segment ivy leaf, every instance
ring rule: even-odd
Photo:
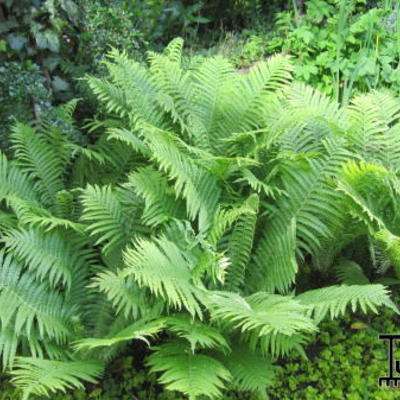
[[[70,86],[69,83],[58,76],[54,76],[53,80],[52,81],[52,86],[55,92],[64,91],[68,90]]]
[[[45,58],[44,63],[45,66],[51,71],[52,71],[60,64],[61,58],[58,56],[52,56],[54,57],[49,57]]]
[[[8,32],[14,28],[18,27],[19,24],[18,23],[14,17],[9,17],[7,20],[0,23],[0,34],[3,33]]]
[[[45,31],[37,32],[35,36],[36,42],[39,48],[44,49],[48,49],[51,51],[55,52],[59,52],[60,44],[58,36],[54,31],[47,29]]]
[[[62,0],[61,3],[61,7],[68,15],[71,19],[73,19],[77,17],[79,12],[78,6],[76,5],[74,1],[70,0]]]
[[[15,34],[10,34],[8,35],[7,36],[7,40],[11,49],[15,51],[20,51],[28,41],[29,40],[25,37],[21,35]]]

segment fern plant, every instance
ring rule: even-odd
[[[356,259],[347,260],[355,243],[365,243],[364,254],[370,252],[376,271],[393,266],[399,269],[398,210],[398,158],[396,146],[400,105],[387,94],[373,93],[358,98],[346,109],[306,86],[291,82],[291,61],[283,55],[258,64],[246,74],[237,74],[229,63],[221,57],[187,60],[182,58],[182,40],[176,39],[160,54],[149,53],[147,67],[128,59],[125,54],[112,50],[107,61],[109,79],[88,78],[89,85],[107,110],[107,119],[89,124],[95,144],[84,148],[74,142],[59,128],[45,122],[39,128],[17,123],[10,136],[15,157],[0,157],[0,350],[3,366],[25,399],[81,386],[81,380],[95,381],[108,361],[117,356],[130,341],[141,340],[151,347],[145,363],[168,389],[184,393],[190,400],[219,397],[224,390],[250,391],[263,399],[274,374],[274,361],[292,351],[304,352],[302,348],[325,316],[337,317],[349,310],[375,311],[382,305],[397,311],[384,284],[370,281]],[[306,290],[295,281],[306,265],[326,273],[332,285]],[[340,285],[332,279],[337,272]],[[380,251],[380,263],[374,255]],[[72,112],[73,104],[64,108]]]

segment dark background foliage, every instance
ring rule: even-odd
[[[239,68],[247,67],[257,60],[278,52],[293,54],[298,62],[296,77],[339,97],[347,98],[353,86],[364,90],[379,86],[392,86],[397,91],[399,43],[397,38],[397,7],[395,1],[317,0],[268,1],[254,0],[224,0],[216,2],[177,0],[152,0],[140,2],[132,0],[3,0],[0,5],[0,109],[1,131],[6,132],[7,122],[13,117],[25,120],[38,119],[52,107],[71,98],[89,95],[83,82],[79,79],[86,73],[102,74],[101,58],[112,47],[117,47],[138,58],[142,58],[146,50],[158,50],[176,36],[182,36],[190,49],[201,54],[205,50],[229,54]],[[91,115],[94,108],[87,104],[77,112],[81,117]]]

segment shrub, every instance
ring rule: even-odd
[[[52,396],[55,391],[82,386],[81,380],[93,381],[100,375],[105,364],[119,354],[132,339],[155,344],[145,363],[166,388],[196,399],[202,396],[217,398],[224,389],[253,392],[255,396],[265,396],[265,388],[273,382],[275,360],[293,351],[299,352],[326,316],[336,317],[348,310],[376,311],[382,305],[396,310],[385,285],[370,282],[378,271],[362,269],[352,248],[375,249],[381,253],[375,266],[387,268],[398,263],[398,164],[397,140],[400,105],[389,95],[374,93],[356,98],[350,107],[343,107],[302,84],[291,83],[291,65],[286,57],[277,57],[258,64],[246,74],[238,74],[227,60],[219,57],[190,61],[184,69],[181,65],[182,40],[176,39],[161,54],[149,53],[149,66],[143,66],[115,50],[110,55],[108,79],[89,78],[89,86],[108,110],[108,119],[91,123],[90,128],[97,141],[85,148],[58,126],[45,121],[37,128],[17,122],[10,136],[14,158],[0,158],[1,239],[0,264],[0,314],[2,362],[25,399],[35,395]],[[324,278],[309,290],[294,285],[299,269],[313,266]],[[65,119],[71,118],[76,102],[65,105],[62,110]],[[337,269],[344,284],[335,285],[330,272]]]

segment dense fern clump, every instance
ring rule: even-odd
[[[237,74],[229,63],[222,57],[182,60],[182,40],[174,40],[162,54],[149,53],[146,67],[113,50],[108,59],[109,79],[87,78],[92,89],[109,114],[106,120],[91,122],[90,128],[96,143],[85,148],[74,142],[59,128],[45,122],[39,128],[17,123],[10,137],[14,153],[12,160],[0,155],[0,350],[3,366],[25,399],[81,386],[81,380],[92,381],[100,376],[105,363],[120,353],[131,340],[145,341],[152,351],[145,363],[168,389],[186,394],[189,399],[216,398],[226,389],[250,391],[263,398],[274,374],[274,361],[291,351],[302,352],[302,347],[324,317],[336,317],[350,310],[375,311],[382,305],[396,309],[383,283],[371,281],[379,271],[400,270],[399,185],[397,174],[400,167],[399,130],[400,103],[388,95],[376,92],[357,97],[346,109],[308,87],[291,81],[291,61],[282,55],[257,64],[246,74]],[[296,286],[296,276],[307,266],[338,277],[338,284],[306,291]],[[370,253],[374,271],[365,270],[363,260],[354,249],[362,247],[363,254]],[[60,109],[70,120],[76,101]]]

